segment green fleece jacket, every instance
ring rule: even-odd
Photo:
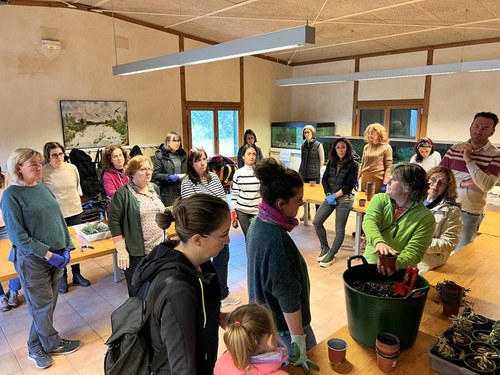
[[[113,237],[122,235],[125,239],[127,249],[131,256],[145,256],[144,239],[142,229],[140,214],[140,207],[138,201],[129,190],[128,185],[124,185],[117,190],[111,202],[108,220],[108,225]],[[151,183],[157,195],[160,196],[160,192],[158,186]]]
[[[363,229],[365,233],[367,242],[364,256],[369,263],[378,263],[378,254],[374,254],[375,247],[378,242],[384,242],[400,253],[397,260],[397,267],[404,268],[408,265],[416,266],[422,259],[432,240],[435,228],[435,221],[433,213],[425,207],[422,202],[414,203],[412,207],[396,220],[395,220],[391,201],[389,196],[383,193],[381,194],[376,194],[371,200],[363,221]]]

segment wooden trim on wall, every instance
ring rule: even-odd
[[[358,112],[357,107],[359,92],[359,81],[354,81],[353,84],[354,84],[353,89],[353,105],[352,124],[352,128],[351,133],[354,137],[354,135],[359,135],[359,127],[357,127],[357,118],[359,113]],[[354,72],[359,72],[360,63],[360,59],[356,57],[355,61],[355,65]]]
[[[242,136],[244,133],[244,108],[245,98],[244,91],[245,87],[244,72],[244,58],[240,56],[239,60],[239,64],[240,94],[240,107],[239,114],[238,129],[238,133],[239,137],[238,142],[240,148],[243,144]]]
[[[425,76],[424,97],[423,110],[421,116],[421,122],[420,131],[418,135],[418,138],[422,137],[427,135],[427,131],[428,119],[430,103],[431,85],[432,81],[432,75]],[[434,50],[429,48],[427,55],[427,65],[433,65],[433,60]]]
[[[185,67],[180,67],[179,71],[180,85],[181,109],[181,121],[182,131],[184,143],[188,150],[192,148],[191,141],[190,127],[188,120],[188,113],[186,103],[186,76]],[[184,37],[179,36],[179,52],[184,51]]]

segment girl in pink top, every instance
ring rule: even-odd
[[[286,349],[278,347],[276,324],[270,310],[263,305],[253,304],[250,304],[239,307],[233,311],[229,317],[227,326],[224,336],[224,341],[228,350],[217,360],[214,372],[215,375],[241,374],[251,375],[286,374],[286,372],[280,368],[287,358]]]

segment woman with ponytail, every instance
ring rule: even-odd
[[[218,332],[221,319],[221,292],[218,279],[211,258],[216,257],[223,247],[229,243],[229,231],[231,220],[229,207],[225,201],[213,195],[199,193],[186,198],[175,200],[172,210],[158,216],[156,221],[164,230],[174,221],[179,240],[169,240],[155,247],[138,265],[133,276],[132,284],[139,289],[145,284],[157,279],[158,296],[149,320],[152,346],[154,350],[153,357],[166,347],[167,358],[155,374],[212,374],[218,354]]]
[[[285,167],[273,158],[267,158],[256,165],[255,174],[261,184],[260,190],[262,201],[259,205],[259,213],[250,225],[247,237],[247,247],[248,269],[247,273],[249,296],[251,302],[268,305],[276,318],[278,331],[290,355],[290,363],[308,370],[308,366],[317,368],[316,364],[307,359],[307,350],[317,344],[311,325],[310,296],[310,285],[306,262],[288,233],[298,225],[298,221],[295,217],[303,202],[303,181],[298,172]]]

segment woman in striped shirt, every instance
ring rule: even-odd
[[[188,157],[187,174],[181,184],[181,197],[186,198],[198,193],[205,193],[216,196],[226,201],[226,196],[221,183],[218,177],[215,173],[208,171],[207,155],[205,151],[202,147],[195,147],[189,151]],[[227,281],[228,273],[229,251],[229,244],[224,244],[222,250],[217,256],[213,258],[213,263],[215,267],[221,288],[221,307],[225,307],[229,305],[236,305],[240,303],[240,299],[230,295]]]
[[[236,211],[237,217],[245,237],[246,238],[251,219],[258,214],[258,205],[261,201],[260,191],[260,181],[255,177],[254,167],[257,157],[257,150],[255,144],[247,144],[243,146],[242,155],[244,162],[244,166],[236,171],[233,177],[232,194],[232,209]]]

